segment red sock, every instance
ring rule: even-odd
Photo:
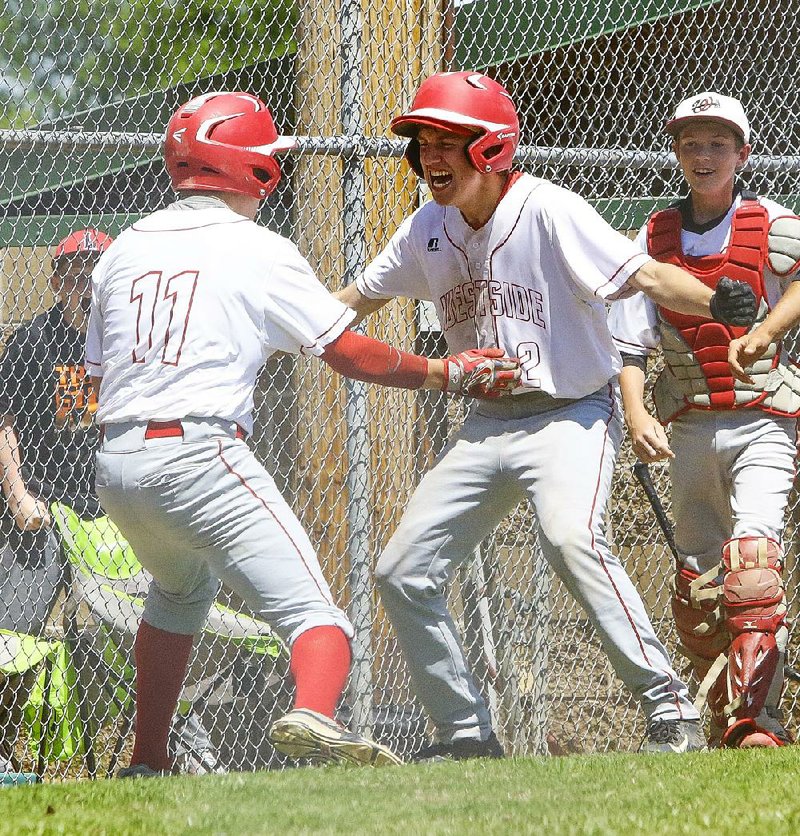
[[[168,757],[167,746],[170,726],[184,679],[193,643],[193,636],[166,632],[142,621],[136,636],[135,651],[137,692],[136,699],[136,732],[131,764],[145,764],[155,770],[169,769],[171,765]]]
[[[333,718],[336,705],[343,690],[350,670],[351,652],[349,639],[339,627],[326,625],[309,629],[298,637],[292,647],[290,666],[296,688],[294,708],[306,708]]]

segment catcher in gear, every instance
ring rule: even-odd
[[[392,131],[409,139],[405,157],[415,173],[424,178],[434,198],[408,218],[361,277],[338,295],[363,316],[397,295],[433,301],[450,350],[464,351],[477,334],[481,348],[495,347],[520,358],[522,378],[513,398],[475,404],[463,427],[423,479],[377,564],[376,577],[382,600],[403,648],[418,695],[435,724],[436,739],[418,758],[499,757],[502,753],[484,700],[472,676],[445,599],[445,588],[455,569],[520,501],[529,501],[538,521],[545,557],[589,615],[618,674],[640,702],[649,721],[644,748],[651,751],[685,751],[703,747],[698,714],[651,625],[641,599],[617,558],[611,554],[603,529],[604,512],[622,429],[615,398],[616,377],[621,365],[606,325],[605,301],[639,290],[692,316],[714,316],[723,321],[751,322],[755,312],[753,290],[736,283],[717,294],[682,269],[653,260],[613,229],[576,194],[511,168],[521,129],[511,95],[494,80],[475,71],[435,74],[422,83],[410,108],[392,121]]]
[[[363,764],[397,764],[401,760],[386,747],[342,727],[333,717],[350,669],[352,624],[333,600],[309,538],[246,442],[252,430],[253,393],[259,368],[275,351],[314,354],[340,373],[361,380],[407,388],[431,388],[495,398],[517,385],[519,363],[492,347],[459,352],[440,361],[409,354],[347,329],[355,314],[326,291],[292,243],[254,223],[261,202],[280,182],[277,154],[294,146],[291,138],[279,136],[268,108],[258,97],[241,91],[200,95],[179,108],[167,126],[163,155],[178,201],[124,230],[95,269],[86,362],[99,390],[97,415],[105,433],[97,457],[97,492],[153,579],[136,641],[137,684],[136,737],[130,765],[121,774],[126,777],[157,775],[168,769],[167,734],[196,633],[204,623],[220,579],[288,643],[296,690],[293,710],[272,725],[268,736],[275,747],[289,756]]]
[[[615,303],[609,323],[625,365],[620,378],[627,422],[634,451],[645,462],[669,459],[678,558],[672,609],[681,644],[699,683],[698,705],[707,700],[711,715],[710,746],[773,747],[792,742],[779,711],[787,637],[782,537],[786,507],[795,472],[795,424],[800,406],[800,378],[780,339],[800,317],[800,285],[795,281],[800,253],[800,222],[786,208],[746,190],[736,178],[750,155],[750,125],[740,101],[714,92],[701,92],[683,101],[665,126],[689,189],[688,195],[650,218],[636,240],[643,250],[694,273],[710,287],[729,296],[732,277],[753,289],[758,305],[758,319],[749,327],[735,319],[727,327],[706,317],[676,312],[670,305],[657,305],[640,295]],[[653,390],[656,417],[644,405],[646,360],[660,345],[666,365]],[[671,423],[671,439],[664,431]]]

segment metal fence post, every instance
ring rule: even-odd
[[[367,430],[368,399],[366,384],[346,379],[346,419],[348,467],[346,481],[348,492],[348,536],[350,600],[349,615],[356,630],[352,644],[353,662],[349,685],[349,696],[352,707],[354,728],[371,733],[373,692],[371,629],[373,620],[370,537],[370,443]],[[340,8],[342,76],[342,129],[345,137],[352,137],[358,142],[363,135],[362,45],[361,40],[362,18],[360,0],[342,0]],[[342,157],[344,284],[352,283],[363,267],[366,257],[364,152],[354,151]]]

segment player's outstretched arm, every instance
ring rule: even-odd
[[[628,428],[634,452],[641,461],[649,463],[674,457],[665,430],[654,416],[649,413],[644,403],[645,370],[638,365],[625,364],[619,377],[626,424]]]
[[[789,330],[800,322],[800,281],[793,281],[781,298],[760,325],[751,332],[731,341],[729,346],[728,359],[734,377],[743,382],[752,384],[753,380],[746,369],[763,356],[769,346],[782,338]]]
[[[431,359],[401,351],[382,342],[348,330],[327,346],[321,358],[336,371],[345,376],[363,381],[401,388],[415,389],[419,388],[438,389],[451,393],[491,398],[499,397],[511,391],[518,384],[520,373],[518,359],[507,357],[499,348],[473,349],[442,359]]]
[[[679,313],[712,318],[718,321],[737,326],[749,326],[755,321],[757,311],[754,291],[746,283],[724,278],[720,280],[714,292],[695,277],[677,266],[649,260],[627,280],[630,285],[642,291],[659,305]]]
[[[389,299],[372,299],[362,294],[358,289],[355,283],[352,283],[341,290],[333,293],[334,297],[357,312],[357,316],[353,323],[356,324],[370,314],[378,310],[392,300]]]

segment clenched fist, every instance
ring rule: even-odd
[[[719,281],[710,302],[710,308],[713,319],[719,322],[735,326],[748,327],[754,323],[757,312],[755,295],[753,289],[746,283],[723,277]]]
[[[487,398],[497,398],[509,393],[517,384],[520,378],[519,362],[517,358],[507,357],[501,348],[485,348],[468,350],[444,359],[445,382],[442,388],[445,392]]]

